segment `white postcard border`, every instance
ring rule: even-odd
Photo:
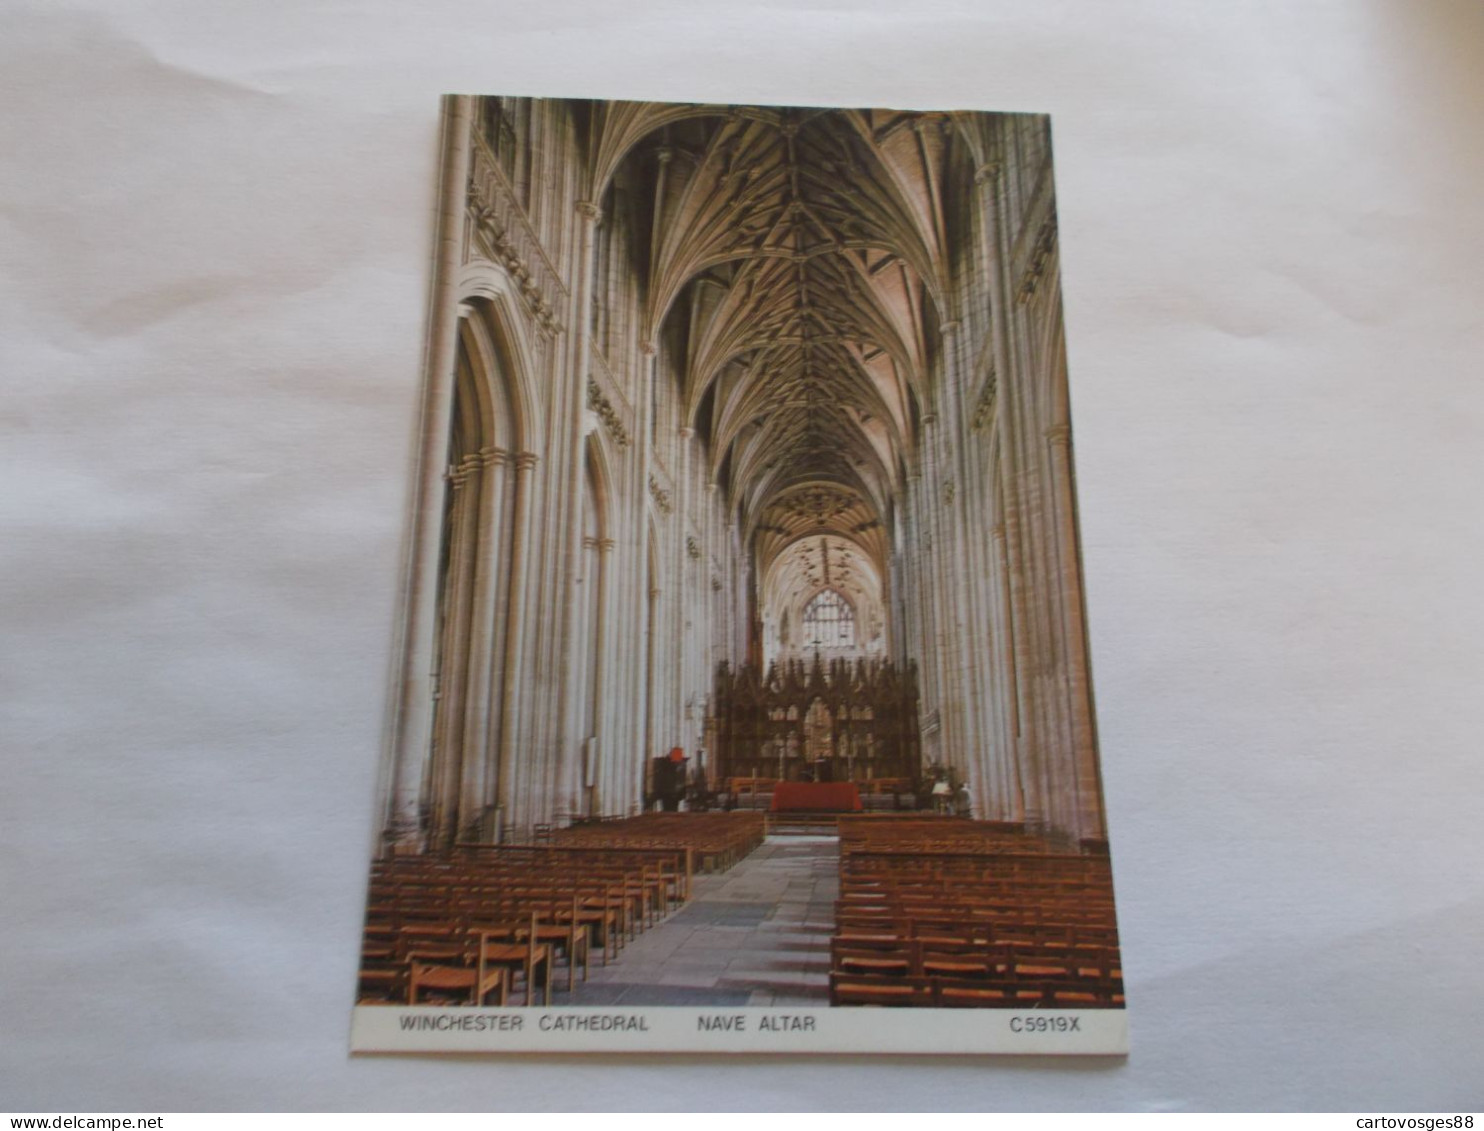
[[[1013,1010],[1009,1009],[914,1009],[885,1011],[839,1008],[726,1007],[722,1006],[492,1008],[360,1005],[352,1013],[351,1051],[359,1053],[865,1053],[1081,1055],[1126,1055],[1129,1047],[1126,1009]]]

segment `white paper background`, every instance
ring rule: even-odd
[[[1476,3],[979,3],[819,0],[806,8],[722,3],[34,3],[0,12],[0,729],[5,771],[0,803],[0,1107],[25,1110],[607,1107],[1478,1108],[1484,1095],[1484,814],[1480,483],[1484,481],[1484,8]],[[446,90],[586,96],[1023,109],[1053,113],[1091,638],[1133,1028],[1128,1061],[587,1059],[349,1059],[345,1052],[405,506],[430,248],[437,94]]]

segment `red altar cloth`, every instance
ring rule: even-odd
[[[860,811],[863,807],[857,786],[850,782],[780,782],[774,788],[770,807],[772,811],[795,810],[830,811]]]

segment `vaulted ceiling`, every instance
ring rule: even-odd
[[[947,269],[944,188],[957,133],[948,115],[893,112],[595,103],[588,126],[596,194],[621,178],[642,201],[652,236],[638,266],[645,285],[646,333],[682,359],[679,397],[685,416],[709,446],[712,476],[722,485],[749,538],[756,536],[760,571],[800,538],[830,534],[850,541],[884,573],[893,496],[915,449],[918,409],[935,344]]]

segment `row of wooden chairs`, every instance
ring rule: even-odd
[[[1117,924],[1111,916],[1055,918],[1036,914],[970,913],[954,908],[916,909],[906,914],[900,906],[837,912],[835,936],[845,939],[967,937],[995,943],[1030,943],[1063,947],[1086,946],[1118,946]]]
[[[496,845],[462,842],[446,855],[405,857],[379,863],[376,867],[390,872],[392,866],[415,862],[428,873],[455,873],[472,862],[492,872],[535,875],[543,871],[566,873],[582,871],[590,874],[637,871],[656,874],[676,889],[683,899],[687,857],[683,848],[655,848],[642,846],[606,845],[594,836],[594,843],[583,845]]]
[[[557,883],[537,892],[481,883],[464,886],[442,880],[437,886],[408,887],[395,891],[374,887],[366,921],[367,931],[401,931],[459,926],[535,913],[552,923],[574,922],[583,926],[603,948],[605,960],[658,918],[646,913],[647,895],[642,888],[577,878]]]
[[[655,813],[594,825],[580,824],[553,832],[550,843],[559,846],[674,850],[691,852],[696,867],[708,872],[727,870],[761,844],[766,836],[765,815],[756,812],[733,811],[729,812]]]
[[[414,1004],[453,999],[476,1005],[496,1004],[507,1005],[517,978],[523,981],[524,1005],[533,1005],[539,988],[543,1004],[550,1005],[553,960],[558,942],[566,947],[570,992],[572,972],[581,960],[585,977],[586,932],[558,927],[555,939],[534,913],[529,920],[450,930],[445,934],[402,938],[385,960],[379,960],[374,944],[368,943],[362,957],[361,994]]]
[[[868,904],[852,904],[841,901],[836,904],[837,929],[860,928],[878,929],[904,919],[915,920],[929,918],[940,927],[975,931],[984,935],[1009,928],[1034,927],[1053,925],[1066,928],[1077,927],[1103,931],[1116,928],[1112,907],[1081,908],[1061,903],[1049,905],[1027,901],[1021,905],[1012,900],[978,902],[965,899],[957,901],[921,902],[890,901]]]
[[[912,878],[971,879],[976,881],[999,878],[1031,879],[1039,876],[1058,881],[1089,879],[1105,886],[1111,886],[1111,871],[1107,858],[1074,854],[1004,850],[992,845],[983,850],[934,851],[926,847],[922,852],[869,850],[858,850],[842,857],[841,876],[848,880],[866,879],[874,875],[887,876],[898,881]]]
[[[1104,905],[1113,907],[1106,886],[1087,881],[1052,882],[1042,879],[1019,884],[1005,879],[995,879],[978,883],[960,880],[948,882],[874,880],[849,884],[840,901],[845,906],[890,902],[932,904],[939,901],[987,904],[997,902],[1023,903],[1031,900],[1046,907],[1061,903],[1083,908]]]
[[[1006,835],[1042,839],[1037,832],[1018,822],[975,820],[935,812],[911,811],[896,814],[887,822],[878,814],[851,814],[842,824],[842,833],[848,840],[865,839],[877,847],[887,847],[892,840],[905,838],[913,844],[924,835],[956,832],[962,835],[986,837]]]
[[[1002,822],[984,822],[953,816],[933,816],[914,813],[908,821],[864,822],[854,818],[840,822],[840,854],[842,859],[856,852],[888,852],[906,850],[916,853],[985,852],[1007,853],[1046,852],[1055,848],[1051,840],[1017,825],[1007,825]]]
[[[573,986],[574,972],[580,963],[585,978],[594,938],[604,940],[604,964],[609,958],[608,942],[615,938],[616,917],[599,909],[585,909],[576,895],[567,908],[558,901],[543,901],[537,905],[521,900],[487,902],[476,908],[465,907],[437,918],[423,915],[369,916],[363,935],[363,959],[406,962],[416,950],[427,954],[431,946],[457,955],[469,948],[473,936],[482,930],[494,930],[496,924],[523,924],[528,920],[537,925],[536,940],[557,947],[567,959],[569,991]],[[519,933],[521,926],[508,927]]]
[[[1108,857],[1058,852],[1047,838],[1017,825],[946,818],[888,823],[842,821],[841,888],[831,946],[831,1004],[998,1008],[1122,1006],[1122,973]]]
[[[1084,882],[1066,883],[1050,883],[1042,879],[1033,879],[1021,885],[998,879],[979,884],[967,879],[932,882],[895,882],[874,880],[863,883],[847,883],[842,885],[841,903],[845,905],[890,902],[930,904],[941,901],[956,903],[1034,902],[1049,905],[1061,902],[1083,907],[1102,904],[1112,907],[1112,900],[1106,888]]]
[[[1111,889],[1108,870],[1050,870],[1043,868],[1019,869],[992,863],[977,866],[933,867],[910,866],[905,868],[884,867],[873,864],[870,868],[842,867],[842,883],[852,890],[872,890],[900,891],[962,888],[966,890],[1021,889],[1038,888],[1049,892],[1106,893]]]
[[[559,957],[567,967],[567,990],[572,991],[579,972],[586,978],[591,951],[600,945],[606,963],[627,940],[665,916],[688,895],[684,853],[524,848],[517,850],[479,846],[445,855],[401,857],[375,862],[372,871],[360,974],[360,1001],[393,1003],[432,1000],[506,1004],[514,991],[522,990],[525,1004],[550,1003],[553,969]]]
[[[1101,982],[1082,980],[1075,984],[1030,981],[1018,978],[997,981],[929,976],[881,976],[832,971],[830,978],[830,999],[833,1006],[882,1006],[940,1008],[989,1008],[1012,1009],[1052,1008],[1120,1008],[1125,1004],[1121,982]]]
[[[426,874],[455,874],[475,864],[483,874],[508,883],[524,878],[533,883],[543,883],[547,875],[603,877],[643,883],[668,890],[668,898],[685,901],[691,865],[685,850],[635,847],[571,846],[492,845],[476,843],[461,843],[446,856],[402,858],[399,865],[410,859],[417,862]]]
[[[996,943],[975,939],[924,938],[863,940],[836,937],[831,943],[831,968],[842,973],[909,976],[943,976],[986,979],[1011,978],[1074,983],[1088,978],[1099,980],[1121,978],[1121,961],[1117,947],[1081,947],[1060,949],[1030,944]]]
[[[416,876],[402,875],[394,879],[373,878],[368,901],[368,916],[401,919],[412,917],[446,918],[463,913],[476,914],[491,903],[519,901],[539,911],[544,903],[553,903],[559,913],[570,899],[577,896],[583,909],[613,911],[623,936],[630,937],[657,921],[682,900],[673,887],[636,872],[580,873],[545,872],[535,875],[493,873],[473,870],[469,872]]]
[[[655,814],[543,830],[542,845],[461,844],[448,854],[391,858],[373,864],[363,947],[361,989],[363,999],[416,1002],[428,998],[504,1002],[523,985],[526,1004],[534,1003],[538,989],[549,1004],[552,967],[558,958],[565,960],[569,992],[579,974],[585,978],[590,953],[599,946],[605,963],[627,942],[687,900],[697,860],[703,868],[727,868],[762,842],[765,822],[759,814]]]

